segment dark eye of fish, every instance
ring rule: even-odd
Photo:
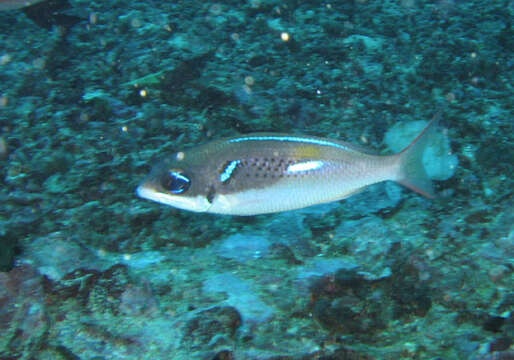
[[[181,194],[187,191],[190,187],[191,183],[190,179],[182,172],[178,171],[173,171],[173,170],[166,173],[163,177],[161,181],[161,186],[166,190],[172,193],[177,194]]]

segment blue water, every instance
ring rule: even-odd
[[[514,355],[514,234],[513,165],[514,3],[510,1],[282,1],[70,1],[69,9],[27,8],[0,12],[0,359],[511,359]],[[384,136],[396,124],[429,119],[441,112],[439,132],[446,138],[443,156],[455,156],[457,166],[434,183],[438,197],[431,201],[391,183],[377,185],[347,200],[285,213],[248,217],[234,217],[191,213],[137,198],[135,189],[160,157],[221,137],[258,131],[305,134],[344,140],[388,154]]]

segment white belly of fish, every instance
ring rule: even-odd
[[[349,176],[338,178],[328,177],[322,178],[318,177],[295,179],[285,179],[275,183],[271,187],[256,189],[250,189],[235,193],[227,194],[217,194],[213,199],[212,203],[206,212],[231,215],[250,215],[279,212],[303,208],[308,206],[340,200],[350,196],[371,184],[391,179],[391,174],[387,170],[380,173],[374,172],[367,176]]]

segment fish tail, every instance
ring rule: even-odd
[[[435,196],[433,185],[426,172],[423,163],[423,155],[426,148],[434,134],[440,117],[440,113],[437,113],[434,117],[417,137],[403,150],[397,154],[400,163],[399,170],[396,181],[408,188],[428,198],[434,198]]]

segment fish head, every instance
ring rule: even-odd
[[[136,191],[139,196],[143,198],[174,207],[195,212],[204,212],[208,211],[212,204],[209,200],[209,185],[206,177],[202,175],[205,170],[205,166],[200,164],[196,156],[189,157],[183,152],[178,152],[175,156],[162,161],[153,167],[150,173],[142,183],[138,187]]]

